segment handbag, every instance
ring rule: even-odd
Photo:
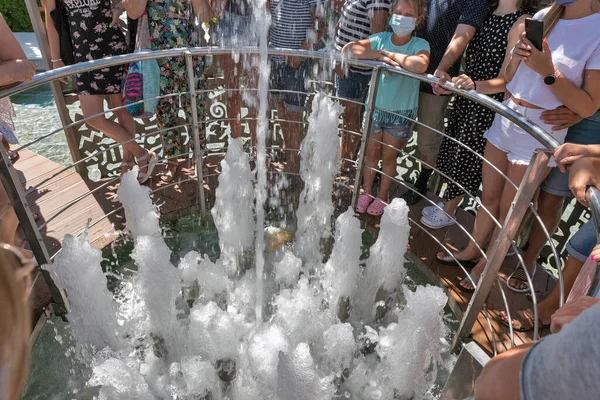
[[[156,60],[144,60],[130,63],[128,69],[124,87],[124,96],[127,112],[131,115],[138,118],[148,118],[155,114],[158,103],[158,96],[160,96],[160,68]],[[134,53],[138,53],[147,50],[151,50],[151,46],[147,13],[145,12],[140,19],[137,31],[135,49]],[[141,100],[146,100],[142,103],[136,104],[132,104]]]

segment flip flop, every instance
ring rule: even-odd
[[[461,260],[456,257],[456,252],[452,252],[452,255],[445,256],[439,257],[439,255],[436,255],[436,261],[442,265],[459,267],[459,261],[464,268],[470,269],[476,266],[480,259]]]
[[[365,194],[361,194],[358,199],[357,203],[356,212],[361,213],[361,214],[366,212],[369,206],[373,201],[373,198]]]
[[[173,161],[169,160],[166,164],[169,165],[173,165],[176,167],[175,168],[172,172],[169,170],[161,175],[160,180],[166,183],[169,183],[173,181],[177,173],[177,169],[179,164],[177,161]]]
[[[506,281],[507,287],[511,290],[518,293],[526,293],[530,291],[529,285],[526,274],[521,265],[519,263],[514,271],[509,276]],[[526,288],[522,289],[517,288],[511,285],[510,282],[512,280],[517,280],[526,286]],[[537,264],[536,264],[533,271],[530,276],[532,281],[534,277],[537,269]]]
[[[519,319],[513,317],[512,320],[513,329],[519,332],[528,332],[533,331],[534,327],[534,314],[532,310],[526,309],[518,309],[515,314],[519,314]],[[503,318],[500,313],[498,320],[499,323],[510,329],[508,321]],[[538,324],[539,330],[547,329],[550,328],[550,324],[543,324],[538,318]]]
[[[464,287],[465,284],[472,284],[471,280],[475,283],[475,287],[477,285],[480,278],[474,274],[472,273],[467,277],[466,277],[459,281],[458,286],[459,290],[466,293],[474,293],[475,289],[476,288],[472,288],[472,289]],[[469,278],[470,275],[470,280]]]
[[[366,212],[370,215],[373,216],[380,216],[384,213],[384,209],[387,205],[386,203],[379,199],[375,199],[369,206]]]

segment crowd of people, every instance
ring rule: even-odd
[[[600,0],[557,0],[544,7],[539,0],[337,0],[332,7],[339,12],[334,45],[345,57],[381,61],[414,73],[430,73],[440,79],[438,84],[427,84],[399,74],[380,74],[371,121],[363,117],[363,103],[367,100],[372,70],[363,66],[338,64],[335,68],[335,94],[345,106],[341,148],[342,172],[352,170],[358,149],[358,134],[364,126],[370,127],[361,192],[355,211],[380,217],[390,200],[391,179],[397,176],[397,156],[415,132],[422,166],[417,179],[403,197],[410,207],[425,197],[432,172],[436,169],[446,184],[442,202],[422,209],[421,224],[434,230],[455,224],[454,216],[464,198],[481,194],[481,206],[471,233],[473,239],[465,248],[451,254],[440,252],[435,257],[440,264],[472,267],[470,275],[459,282],[460,289],[472,293],[487,263],[480,249],[494,241],[515,197],[516,188],[504,179],[520,183],[539,143],[515,123],[464,97],[455,95],[450,112],[446,111],[453,95],[443,85],[451,81],[457,89],[472,90],[489,96],[538,125],[561,144],[554,153],[535,199],[542,224],[535,222],[522,261],[507,280],[507,287],[518,293],[530,292],[527,276],[536,274],[536,261],[547,239],[544,231],[553,233],[558,226],[565,198],[572,195],[585,205],[585,189],[600,184]],[[592,221],[587,223],[570,239],[563,271],[564,289],[570,300],[561,309],[558,284],[539,305],[538,322],[558,332],[539,342],[504,353],[488,364],[476,384],[475,399],[593,399],[599,387],[594,375],[600,365],[595,328],[600,318],[598,300],[584,296],[600,254]],[[117,22],[124,10],[131,22],[147,16],[152,50],[199,46],[201,37],[195,19],[213,26],[213,43],[224,46],[257,46],[258,40],[249,0],[90,0],[43,0],[53,67],[123,54],[133,50]],[[138,164],[142,184],[154,176],[159,156],[136,143],[135,122],[125,108],[115,111],[116,122],[103,115],[105,98],[114,108],[122,105],[122,83],[126,70],[121,66],[78,74],[75,84],[86,123],[122,145],[122,172]],[[279,112],[286,148],[299,149],[302,138],[307,81],[313,70],[310,59],[271,57],[272,106]],[[313,49],[327,30],[322,23],[321,0],[271,0],[266,3],[271,16],[270,46],[294,49]],[[180,158],[185,156],[187,144],[176,119],[180,109],[191,120],[191,97],[161,96],[156,111],[166,163],[160,179],[168,183],[176,177]],[[29,62],[0,17],[0,86],[31,80],[36,68]],[[18,220],[10,208],[0,218],[0,242],[7,244],[0,253],[1,273],[10,276],[5,281],[21,288],[19,270],[6,257],[13,257]],[[159,59],[161,94],[188,92],[185,57]],[[253,86],[257,73],[234,62],[233,57],[223,56],[217,60],[235,88]],[[242,137],[242,92],[234,90],[229,95],[232,137]],[[536,323],[532,308],[513,312],[513,329],[531,331]],[[6,394],[19,393],[25,361],[0,374],[8,376]],[[530,18],[543,22],[543,41],[540,49],[527,37],[526,19]],[[206,89],[206,59],[196,56],[193,66],[198,90]],[[287,155],[286,172],[298,171],[298,153],[291,150]],[[0,342],[0,363],[12,355],[27,355],[19,346],[8,352]],[[7,292],[14,309],[21,309],[21,293]],[[1,190],[0,208],[4,210],[9,203],[5,190]],[[198,112],[203,115],[205,97],[198,96]],[[1,130],[3,141],[14,141],[8,130]],[[499,322],[509,325],[508,314],[501,313]],[[0,117],[9,106],[0,102]],[[0,340],[11,340],[1,328]],[[381,162],[380,183],[374,183]],[[249,113],[256,113],[249,101]]]

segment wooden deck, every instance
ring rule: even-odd
[[[123,212],[119,212],[120,203],[115,200],[118,180],[104,179],[98,182],[92,182],[69,170],[58,174],[62,167],[41,156],[23,149],[15,164],[25,189],[41,185],[27,196],[33,211],[41,215],[38,221],[45,242],[51,255],[59,251],[65,234],[78,234],[84,231],[90,218],[93,224],[88,231],[88,238],[94,246],[102,249],[117,237],[116,232],[124,226]],[[423,229],[413,225],[409,247],[414,255],[412,260],[426,267],[421,269],[431,272],[431,277],[447,287],[455,310],[465,310],[471,296],[458,290],[457,283],[462,274],[458,268],[440,265],[435,260],[435,254],[440,250],[439,246]],[[184,183],[166,184],[155,177],[148,186],[154,191],[154,201],[159,207],[163,218],[170,219],[187,214],[197,207],[198,188],[194,169],[183,166],[182,180],[190,179]],[[510,347],[508,329],[496,322],[497,312],[504,309],[500,292],[496,283],[486,304],[498,346],[498,353]],[[456,248],[465,247],[468,237],[456,226],[430,232],[442,243],[448,243]],[[489,354],[493,352],[488,323],[483,313],[481,313],[473,332],[473,337]],[[213,193],[208,189],[216,186],[218,158],[205,159],[204,172],[209,178],[205,184],[208,202],[212,204]],[[41,305],[47,304],[49,295],[45,282],[41,279],[36,284],[34,306],[39,317]],[[536,292],[545,293],[552,287],[554,280],[546,273],[537,273],[535,279]],[[524,296],[505,289],[508,301],[512,309],[525,308],[531,306]],[[472,227],[474,216],[460,209],[456,218],[468,230]],[[516,263],[516,256],[506,258],[501,271],[502,279],[509,275]],[[420,221],[422,207],[428,205],[423,201],[411,210],[410,217],[416,222]],[[531,333],[525,334],[515,332],[515,344],[531,342]],[[374,218],[363,219],[363,225],[376,227],[379,221]],[[398,187],[394,196],[400,196],[403,190]]]

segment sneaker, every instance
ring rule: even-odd
[[[428,215],[421,218],[420,222],[426,226],[432,229],[438,229],[446,227],[455,224],[455,220],[447,215],[443,211],[438,209],[434,214]]]
[[[438,201],[437,206],[433,205],[424,207],[422,210],[422,216],[426,216],[434,214],[437,211],[441,208],[443,208],[444,204],[443,202],[439,202]]]

